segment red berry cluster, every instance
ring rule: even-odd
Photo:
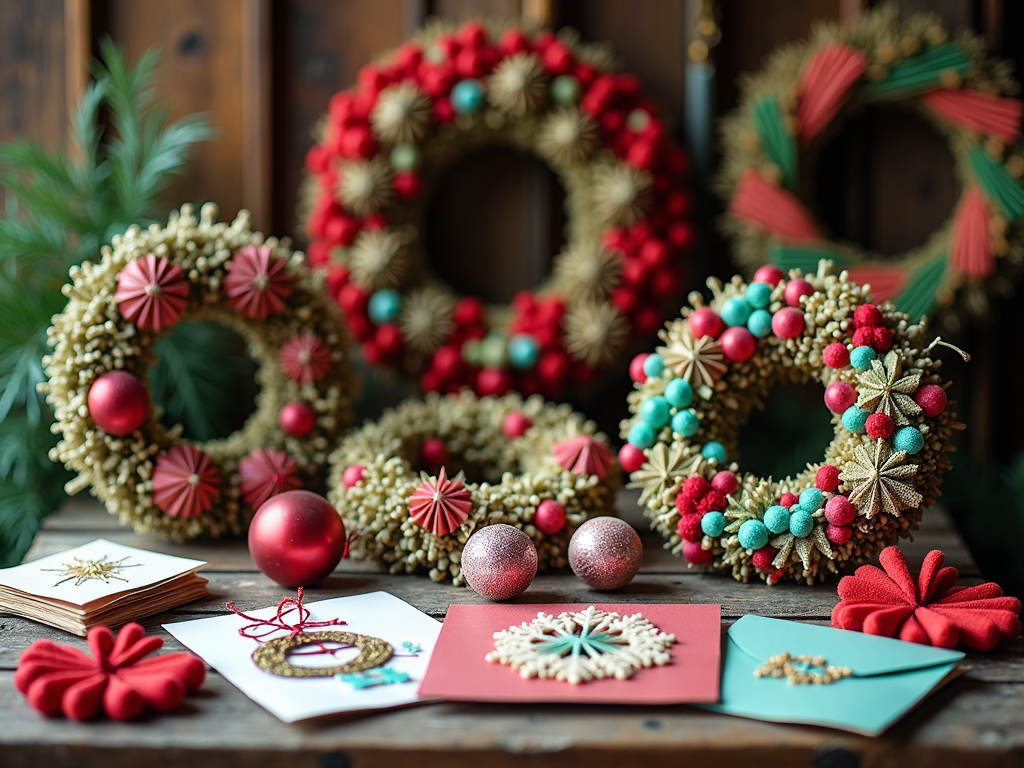
[[[326,268],[328,288],[343,310],[349,326],[370,364],[401,368],[410,363],[400,327],[394,322],[375,324],[368,312],[370,291],[352,282],[349,270],[331,254],[352,245],[361,232],[385,228],[390,222],[381,212],[362,217],[345,208],[336,196],[343,161],[387,157],[391,147],[383,146],[371,127],[371,115],[383,89],[401,83],[412,83],[431,100],[433,120],[438,124],[452,121],[456,114],[451,99],[452,89],[464,79],[483,82],[505,58],[522,53],[535,53],[549,78],[572,77],[579,88],[579,108],[595,120],[602,145],[624,163],[651,175],[656,209],[644,220],[627,229],[611,228],[603,236],[604,246],[622,261],[621,280],[610,301],[628,319],[636,336],[654,333],[664,320],[660,309],[673,301],[682,285],[681,257],[694,241],[694,227],[684,219],[691,207],[691,198],[682,188],[689,164],[684,152],[672,146],[654,103],[642,94],[639,80],[632,75],[607,73],[576,57],[571,47],[548,31],[529,37],[520,29],[507,29],[495,41],[480,22],[468,22],[455,32],[439,35],[428,51],[418,42],[405,42],[389,60],[362,68],[354,88],[336,94],[330,101],[323,141],[307,152],[306,167],[317,183],[317,194],[306,224],[311,241],[308,252],[310,265]],[[458,305],[452,334],[421,369],[420,385],[425,391],[452,391],[468,385],[481,394],[500,394],[512,388],[557,397],[568,385],[587,383],[597,371],[572,362],[566,350],[562,325],[564,299],[544,299],[527,292],[518,298],[508,336],[524,332],[536,338],[542,354],[528,368],[488,369],[466,364],[461,345],[488,335],[482,304]],[[418,197],[423,185],[418,171],[402,170],[391,176],[398,203]]]
[[[704,563],[711,559],[712,555],[709,551],[702,549],[700,543],[704,535],[701,523],[703,516],[713,512],[724,512],[728,505],[727,495],[733,493],[739,488],[739,480],[732,472],[723,470],[716,473],[710,482],[701,476],[694,476],[687,479],[676,499],[676,506],[680,515],[678,529],[683,542],[683,554],[690,563],[697,565]]]
[[[865,346],[873,348],[878,352],[888,351],[892,345],[892,331],[884,326],[884,317],[876,305],[864,304],[857,308],[854,315],[854,327],[853,342],[854,346]]]

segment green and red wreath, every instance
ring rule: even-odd
[[[1008,97],[1018,91],[1006,64],[987,58],[983,40],[965,33],[952,40],[935,17],[920,15],[902,19],[895,8],[887,5],[850,24],[819,26],[808,41],[782,50],[744,84],[740,106],[724,123],[725,154],[719,186],[728,204],[726,228],[734,238],[736,255],[751,269],[766,263],[813,272],[822,257],[849,271],[852,280],[871,287],[874,301],[891,301],[913,319],[941,313],[946,325],[956,326],[959,313],[984,315],[991,292],[1006,293],[1024,258],[1021,233],[1024,222],[1024,148],[1020,141],[1022,102]],[[807,170],[831,132],[849,116],[864,108],[879,104],[896,105],[917,113],[947,138],[963,190],[952,217],[922,245],[898,256],[884,257],[830,238],[812,212],[813,202],[806,197]]]
[[[528,34],[519,28],[496,29],[471,21],[460,28],[431,26],[378,62],[362,68],[356,86],[333,96],[317,145],[307,154],[307,226],[310,264],[327,268],[328,284],[368,362],[417,378],[424,391],[454,391],[468,385],[484,396],[515,390],[555,397],[619,362],[629,339],[651,334],[659,327],[681,288],[683,258],[694,236],[686,217],[691,199],[683,187],[687,157],[670,143],[664,122],[634,76],[613,73],[609,53],[601,46],[580,43],[572,32]],[[507,145],[542,159],[557,175],[566,190],[567,244],[554,260],[552,277],[539,289],[519,293],[509,306],[487,306],[476,296],[458,296],[431,273],[419,237],[425,201],[439,172],[465,153],[487,145]]]

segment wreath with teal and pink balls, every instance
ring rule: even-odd
[[[329,292],[335,297],[366,362],[418,380],[423,391],[455,392],[467,385],[481,395],[498,395],[510,390],[556,397],[620,364],[629,341],[657,331],[681,289],[683,258],[694,237],[687,217],[691,200],[684,186],[688,160],[670,141],[666,126],[635,76],[614,72],[612,57],[604,46],[582,43],[572,31],[530,33],[471,21],[460,27],[433,25],[359,73],[357,85],[334,96],[307,161],[305,226],[310,239],[310,264],[326,269]],[[509,305],[488,306],[477,296],[459,296],[430,270],[420,239],[429,193],[442,171],[468,152],[493,145],[512,147],[541,159],[556,174],[566,192],[566,245],[553,259],[551,277],[537,289],[520,292]]]
[[[713,297],[706,306],[700,293],[691,294],[689,306],[659,333],[664,345],[634,359],[629,369],[636,386],[628,399],[632,417],[622,422],[620,459],[653,527],[666,538],[668,547],[694,565],[731,572],[739,581],[759,577],[773,584],[784,577],[811,583],[845,565],[860,563],[917,528],[925,508],[938,496],[942,472],[949,467],[950,431],[963,427],[956,421],[932,352],[940,340],[924,345],[925,328],[888,304],[870,304],[868,288],[851,283],[846,272],[832,274],[829,262],[822,262],[816,274],[784,273],[776,266],[760,267],[749,285],[737,276],[726,284],[708,280]],[[805,471],[778,481],[743,472],[736,460],[737,435],[753,408],[760,407],[775,384],[813,381],[823,384],[825,406],[832,415],[834,436],[822,459],[808,463]]]

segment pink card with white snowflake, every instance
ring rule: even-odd
[[[582,604],[518,604],[452,605],[444,621],[431,661],[419,690],[419,696],[457,701],[492,702],[552,702],[650,705],[718,702],[721,652],[721,605],[703,604]]]

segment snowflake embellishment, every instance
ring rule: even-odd
[[[611,677],[624,681],[639,669],[667,664],[670,660],[668,649],[676,640],[675,635],[663,633],[639,613],[626,617],[614,612],[605,612],[591,606],[581,612],[563,612],[556,617],[542,612],[532,621],[494,634],[495,650],[485,656],[487,661],[508,665],[519,672],[522,678],[551,678],[575,684]]]
[[[122,569],[141,566],[143,564],[124,564],[130,558],[127,556],[116,561],[108,560],[105,556],[94,560],[81,560],[74,556],[71,563],[62,563],[62,568],[45,568],[41,571],[57,572],[62,578],[53,585],[58,586],[72,580],[76,580],[74,586],[79,586],[89,580],[97,580],[109,584],[111,579],[119,580],[127,584],[128,580],[119,575]]]

